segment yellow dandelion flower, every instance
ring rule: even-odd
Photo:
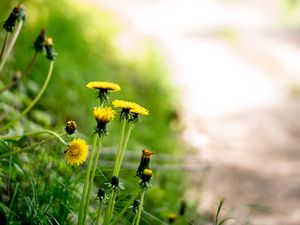
[[[111,103],[113,104],[115,108],[121,108],[125,110],[129,110],[128,111],[138,107],[138,104],[134,102],[132,102],[121,100],[115,100]]]
[[[95,81],[93,82],[89,82],[86,86],[91,89],[96,89],[99,91],[98,96],[99,99],[101,104],[104,102],[108,102],[109,97],[109,93],[111,92],[115,92],[121,90],[120,86],[117,84],[109,82],[99,82]]]
[[[146,115],[144,116],[149,115],[149,111],[145,108],[141,106],[137,105],[136,107],[130,110],[131,113],[139,115]]]
[[[120,91],[121,89],[119,85],[114,83],[108,82],[89,82],[86,86],[91,89],[99,89],[103,91],[111,92]]]
[[[116,113],[111,107],[94,107],[93,113],[95,118],[97,122],[97,127],[95,128],[95,132],[98,133],[99,136],[103,136],[106,135],[106,124],[112,120],[113,120],[114,117]]]
[[[65,151],[64,155],[65,159],[69,164],[74,165],[79,165],[83,163],[87,159],[88,153],[88,146],[84,139],[77,138],[79,139],[74,139],[74,140],[70,142]]]
[[[112,120],[113,120],[114,117],[116,113],[111,107],[94,107],[93,113],[95,118],[98,121],[96,122],[107,123]]]
[[[120,117],[122,121],[122,119],[124,119],[135,122],[138,121],[138,115],[147,115],[149,114],[148,110],[136,103],[122,100],[115,100],[111,103],[113,104],[115,108],[120,108],[122,109]]]

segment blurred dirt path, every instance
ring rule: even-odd
[[[284,28],[280,1],[258,0],[204,0],[200,1],[190,0],[154,0],[150,1],[140,0],[112,1],[94,0],[97,4],[114,12],[125,28],[119,44],[127,51],[134,51],[150,40],[156,41],[171,64],[174,81],[182,91],[183,103],[181,114],[184,127],[184,139],[193,146],[197,155],[211,166],[203,181],[203,174],[198,171],[191,174],[191,188],[187,194],[192,200],[199,199],[199,209],[215,209],[221,196],[227,199],[226,208],[244,224],[261,224],[276,225],[300,225],[300,152],[299,148],[300,128],[300,105],[299,100],[300,63],[299,32]],[[201,183],[201,192],[198,187]]]

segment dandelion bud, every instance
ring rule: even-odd
[[[119,186],[119,178],[117,176],[113,176],[111,182],[112,187],[114,188],[118,188]]]
[[[167,216],[168,222],[171,224],[176,220],[177,216],[175,213],[169,213]]]
[[[97,196],[99,199],[101,201],[105,199],[105,190],[103,188],[99,188]]]
[[[45,45],[46,33],[44,29],[42,29],[39,34],[37,38],[34,43],[34,47],[36,51],[37,52],[39,53],[43,51]]]
[[[149,183],[151,179],[153,174],[152,170],[148,169],[146,169],[142,172],[141,177],[141,185],[145,187],[146,185],[146,187],[149,186]]]
[[[145,169],[149,169],[149,165],[151,156],[155,153],[146,149],[144,149],[143,151],[142,149],[142,154],[141,159],[137,172],[137,176],[140,177],[141,177],[142,173]]]
[[[50,61],[54,61],[57,55],[57,54],[54,49],[53,45],[53,41],[52,38],[48,37],[46,37],[44,43],[46,51],[46,58],[50,60]]]
[[[23,6],[19,5],[15,7],[14,8],[7,19],[4,23],[3,27],[6,31],[7,32],[12,32],[16,25],[16,22],[19,20],[25,20],[25,10]]]
[[[133,207],[136,209],[138,209],[140,203],[139,199],[135,199],[133,203]]]
[[[66,125],[65,130],[70,136],[72,134],[76,131],[77,127],[76,122],[74,121],[68,121]]]

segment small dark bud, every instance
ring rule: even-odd
[[[14,29],[18,20],[25,20],[25,12],[24,8],[20,5],[17,5],[12,11],[7,19],[4,23],[3,28],[8,32],[13,32]]]
[[[99,188],[97,196],[100,200],[103,200],[105,197],[105,190],[103,188]]]
[[[111,181],[111,185],[116,188],[119,186],[119,178],[117,176],[113,176]]]
[[[44,29],[42,29],[39,34],[37,38],[34,43],[34,47],[36,51],[37,52],[39,53],[43,51],[45,45],[46,33]]]
[[[54,61],[57,55],[57,53],[55,51],[53,46],[53,42],[52,38],[48,37],[46,37],[45,40],[46,57],[48,59],[51,61]]]
[[[75,132],[77,128],[76,122],[74,121],[68,121],[65,128],[65,131],[70,135],[74,133],[75,133]]]
[[[133,203],[133,207],[136,208],[138,208],[140,203],[139,199],[135,199]]]

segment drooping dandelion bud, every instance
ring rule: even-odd
[[[178,216],[174,213],[170,213],[167,215],[167,219],[170,224],[172,224],[174,221],[175,223],[175,221],[177,217]]]
[[[149,167],[151,156],[155,153],[149,150],[145,149],[143,151],[142,149],[142,154],[139,166],[137,172],[137,176],[141,178],[141,176],[143,172],[145,169],[149,169]]]
[[[34,45],[35,51],[39,53],[42,52],[45,46],[46,33],[44,29],[42,29],[36,39],[34,43]]]
[[[3,27],[6,31],[7,32],[13,32],[14,29],[16,25],[17,21],[23,20],[24,22],[25,18],[25,10],[23,6],[21,5],[19,5],[15,7],[14,8],[7,19],[4,23]]]
[[[46,54],[46,58],[50,60],[50,61],[54,61],[57,55],[57,53],[55,52],[52,38],[48,37],[46,37],[45,39],[44,46],[45,44]]]
[[[80,139],[75,139],[69,143],[65,151],[64,152],[65,158],[68,163],[72,165],[79,165],[86,161],[88,154],[88,146],[86,142],[82,139],[78,138]]]
[[[141,185],[143,187],[149,187],[150,185],[150,181],[152,177],[153,173],[152,170],[149,169],[145,169],[142,173],[140,178],[141,178],[140,186]]]
[[[113,119],[116,113],[115,111],[110,108],[112,107],[103,107],[105,108],[99,107],[94,107],[93,113],[95,118],[97,122],[97,126],[95,128],[95,133],[96,133],[101,137],[105,136],[107,134],[106,125],[109,122]]]
[[[70,135],[74,133],[75,133],[76,129],[77,129],[77,125],[75,121],[68,121],[66,124],[65,130],[67,134],[68,133]]]
[[[86,86],[91,89],[95,89],[99,91],[98,95],[99,101],[100,99],[100,104],[105,103],[103,102],[108,102],[109,98],[109,94],[112,92],[120,91],[121,89],[119,85],[114,83],[108,82],[89,82]]]
[[[105,191],[103,188],[99,188],[97,196],[100,201],[103,201],[104,200],[106,196]]]

